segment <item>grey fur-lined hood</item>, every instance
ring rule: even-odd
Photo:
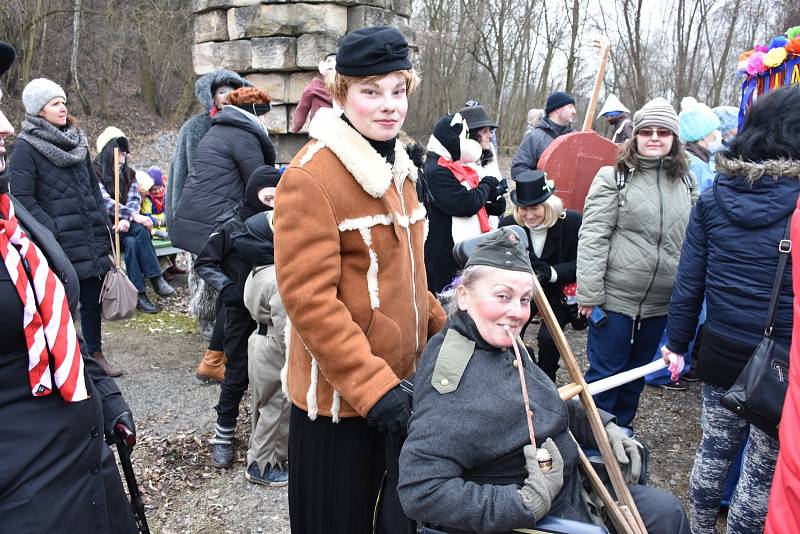
[[[800,161],[787,159],[773,160],[767,160],[760,162],[745,161],[740,159],[729,159],[721,153],[717,153],[715,161],[716,171],[734,177],[741,177],[751,184],[755,182],[760,178],[764,176],[770,176],[776,179],[782,177],[800,179]]]
[[[251,87],[253,84],[235,72],[225,69],[217,69],[199,78],[195,84],[195,93],[198,100],[201,105],[206,112],[210,111],[213,105],[213,100],[212,87],[215,85],[228,84],[235,88],[246,87]]]

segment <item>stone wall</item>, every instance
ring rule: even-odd
[[[304,88],[316,73],[318,63],[326,54],[335,51],[341,38],[348,32],[362,27],[380,25],[397,26],[413,42],[413,32],[410,25],[411,0],[309,0],[302,2],[283,0],[193,0],[194,30],[193,62],[196,74],[201,75],[218,68],[226,68],[240,73],[269,94],[273,100],[273,107],[269,114],[269,131],[276,143],[279,162],[287,163],[306,141],[305,128],[298,134],[289,133],[291,116]]]

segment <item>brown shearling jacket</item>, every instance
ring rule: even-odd
[[[275,260],[279,290],[292,327],[287,330],[287,366],[283,374],[285,388],[293,403],[315,420],[317,414],[334,418],[365,416],[385,393],[412,374],[427,339],[444,327],[445,315],[436,298],[428,292],[423,254],[426,226],[425,210],[416,195],[415,182],[418,173],[399,142],[395,145],[395,166],[390,166],[355,129],[344,122],[332,109],[321,108],[310,123],[310,142],[297,154],[280,181],[276,196],[275,219]]]

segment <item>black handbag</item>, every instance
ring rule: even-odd
[[[767,320],[763,338],[734,384],[723,396],[720,401],[723,406],[774,438],[778,438],[778,424],[780,423],[785,396],[788,388],[789,373],[789,349],[776,342],[772,336],[777,304],[788,256],[791,251],[791,243],[789,239],[791,223],[790,217],[782,240],[779,245],[779,260],[772,291]]]

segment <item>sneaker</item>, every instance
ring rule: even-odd
[[[288,485],[288,472],[277,466],[273,467],[267,466],[262,476],[259,472],[258,466],[256,462],[252,462],[249,466],[245,474],[246,479],[251,482],[271,487],[282,487]]]
[[[661,384],[656,387],[663,389],[673,391],[684,391],[688,389],[687,383],[680,379],[676,381],[671,381],[665,384]]]
[[[696,374],[694,369],[691,369],[683,375],[682,375],[681,379],[686,382],[694,383],[695,382],[699,382],[699,379]]]
[[[235,456],[233,445],[230,441],[227,443],[216,443],[212,445],[211,459],[214,466],[218,468],[226,468],[231,466],[234,460]]]

